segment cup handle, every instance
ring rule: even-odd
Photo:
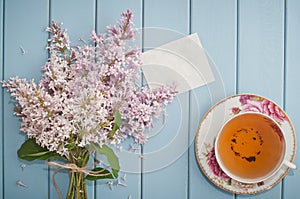
[[[284,165],[286,165],[288,167],[292,169],[296,169],[298,167],[293,163],[289,161],[285,160],[284,159],[284,163],[283,161]]]

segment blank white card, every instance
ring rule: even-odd
[[[164,85],[176,84],[178,93],[182,93],[190,90],[207,84],[214,81],[214,77],[209,64],[207,57],[199,39],[197,33],[190,35],[171,42],[145,52],[142,55],[142,59],[143,63],[142,68],[145,78],[151,90],[159,86]]]

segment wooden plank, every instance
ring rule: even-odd
[[[300,55],[299,57],[300,47],[300,42],[299,38],[300,30],[300,1],[294,0],[287,0],[286,3],[286,41],[285,39],[286,45],[285,51],[286,57],[285,67],[286,75],[286,84],[285,107],[286,111],[293,123],[296,131],[300,129],[300,115],[299,96],[300,98],[299,88],[300,78],[299,80],[300,69],[299,65],[300,61]],[[299,172],[295,171],[290,171],[285,178],[284,183],[283,198],[297,198],[300,193],[299,186],[300,180],[300,176]],[[300,157],[299,150],[295,157],[295,163],[299,169],[300,163]],[[295,144],[299,144],[299,135]],[[295,147],[299,149],[299,145]]]
[[[218,0],[202,0],[198,1],[196,0],[192,0],[191,21],[191,33],[197,32],[199,36],[203,46],[206,50],[208,54],[215,63],[220,74],[223,79],[226,95],[233,95],[235,91],[236,61],[236,35],[236,16],[237,12],[236,7],[236,0],[224,0],[226,1]]]
[[[96,10],[96,0],[79,0],[75,1],[71,0],[51,0],[50,14],[51,20],[54,20],[59,23],[62,22],[63,24],[63,28],[66,28],[70,37],[71,46],[78,45],[85,45],[80,39],[81,38],[88,43],[92,30],[96,29],[95,28]],[[66,195],[67,190],[69,183],[69,176],[67,171],[65,172],[61,172],[56,175],[56,179],[63,194]],[[94,181],[87,181],[87,190],[89,198],[95,198],[94,193]],[[53,185],[51,177],[50,186],[50,198],[57,198],[57,193]]]
[[[239,64],[238,78],[239,82],[239,92],[249,92],[263,95],[272,99],[282,105],[283,77],[283,19],[284,21],[283,13],[283,1],[279,0],[271,1],[273,0],[265,0],[263,1],[241,1],[239,8],[239,50],[238,54]]]
[[[116,22],[120,17],[121,13],[126,11],[129,9],[133,14],[133,21],[136,28],[142,28],[142,1],[136,0],[124,2],[121,0],[98,0],[97,7],[97,32],[102,32],[106,31],[106,27],[109,25],[114,25]]]
[[[97,198],[137,198],[141,198],[141,159],[139,158],[140,150],[135,153],[129,150],[130,144],[134,141],[130,140],[126,140],[122,145],[123,149],[122,151],[115,150],[119,158],[120,162],[121,169],[119,175],[119,180],[123,183],[128,187],[118,186],[116,181],[113,181],[114,184],[111,190],[107,181],[97,181],[96,188],[96,194]],[[99,0],[97,4],[97,32],[102,33],[106,31],[106,26],[110,25],[114,25],[119,18],[120,20],[121,13],[126,11],[128,8],[133,14],[133,21],[136,28],[141,29],[142,25],[142,1],[138,0],[127,1],[117,0]],[[141,38],[137,38],[137,39],[133,45],[139,48],[141,47]],[[126,176],[126,180],[123,180],[124,176]]]
[[[188,127],[187,123],[188,103],[188,98],[187,93],[178,96],[167,109],[168,117],[166,122],[162,129],[152,131],[151,133],[152,137],[150,138],[148,143],[145,144],[143,152],[143,187],[143,198],[187,198],[188,180],[188,155],[187,151],[188,147]],[[174,187],[176,187],[176,191],[174,191]]]
[[[191,15],[191,33],[197,32],[204,48],[207,52],[211,61],[211,65],[215,78],[215,82],[203,87],[191,91],[190,98],[190,119],[189,123],[190,133],[190,141],[192,144],[189,150],[189,168],[190,172],[189,181],[189,195],[191,199],[200,197],[204,195],[209,196],[212,198],[234,198],[233,194],[228,193],[220,189],[212,184],[201,171],[195,158],[194,143],[195,136],[201,119],[208,109],[221,99],[225,97],[225,95],[231,95],[235,93],[236,81],[235,79],[236,73],[236,16],[237,12],[236,7],[236,1],[232,0],[220,1],[222,0],[202,0],[200,1],[192,0]]]
[[[161,129],[157,129],[150,132],[151,137],[144,147],[143,154],[143,166],[142,195],[144,199],[157,198],[188,198],[188,119],[189,97],[188,92],[178,96],[171,105],[168,105],[167,112],[168,117],[166,122]],[[171,0],[165,0],[161,1],[155,0],[150,1],[145,1],[144,8],[144,23],[145,27],[144,42],[144,49],[152,48],[181,37],[189,33],[189,1],[178,1],[175,3]]]
[[[90,37],[91,33],[95,28],[96,10],[95,6],[96,4],[96,0],[78,0],[74,1],[70,0],[62,0],[64,1],[56,0],[51,0],[51,8],[50,14],[51,20],[55,20],[57,22],[63,22],[63,27],[67,28],[71,43],[72,46],[76,45],[80,45],[84,44],[80,41],[80,37],[87,41]]]
[[[21,77],[40,79],[41,75],[40,71],[42,66],[47,59],[47,54],[45,48],[47,41],[47,35],[44,31],[48,21],[48,6],[47,1],[32,0],[24,1],[11,0],[5,1],[4,36],[4,79],[6,80],[10,77],[17,75]],[[4,169],[4,183],[3,198],[48,198],[48,180],[47,166],[42,162],[37,162],[31,163],[18,159],[17,154],[17,150],[24,141],[25,137],[23,133],[19,132],[19,123],[18,118],[13,116],[13,103],[8,93],[4,93],[4,105],[3,109],[4,113],[4,120],[3,124],[4,132],[4,155],[3,159]],[[17,185],[16,182],[20,180],[30,188],[25,188]],[[21,165],[26,165],[26,168],[22,172]],[[26,51],[22,53],[21,47]]]
[[[239,9],[238,7],[239,18],[238,31],[239,36],[238,67],[238,92],[243,93],[243,92],[259,94],[269,98],[280,105],[283,105],[283,71],[284,69],[283,64],[284,50],[283,46],[284,40],[284,5],[282,0],[255,0],[253,1],[239,1]],[[280,198],[281,192],[281,188],[280,184],[270,190],[254,196],[238,196],[238,198]]]
[[[0,86],[1,86],[0,93],[0,173],[3,174],[3,147],[4,143],[3,134],[3,109],[4,105],[3,100],[3,94],[4,88],[3,90],[1,83]],[[4,15],[4,4],[2,0],[0,3],[0,8],[1,12],[0,17],[0,75],[2,81],[3,79],[3,33]],[[4,192],[3,191],[3,177],[1,177],[0,180],[0,199],[3,199]]]

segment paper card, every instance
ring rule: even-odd
[[[214,77],[212,72],[206,55],[199,39],[197,33],[184,37],[161,46],[145,52],[142,54],[142,58],[143,64],[142,69],[146,80],[150,88],[153,89],[159,86],[164,85],[169,85],[175,83],[177,86],[177,90],[180,94],[190,90],[207,84],[214,81]]]

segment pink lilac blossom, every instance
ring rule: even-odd
[[[227,175],[226,175],[222,169],[220,167],[216,159],[215,151],[214,147],[212,147],[208,155],[208,165],[213,173],[215,175],[225,180],[227,180],[232,179]]]
[[[52,51],[64,52],[70,49],[70,43],[68,34],[66,29],[62,30],[61,27],[63,25],[62,23],[60,24],[52,23],[52,28],[48,27],[47,26],[46,31],[52,34],[52,36],[49,40],[48,38],[48,42],[50,42],[54,45],[49,45],[48,48],[51,52]]]
[[[91,40],[93,45],[70,47],[70,41],[66,30],[62,30],[61,26],[52,21],[52,27],[45,29],[53,35],[49,40],[50,59],[43,67],[43,78],[36,84],[34,80],[27,81],[18,77],[13,77],[7,81],[3,81],[3,85],[18,102],[15,109],[15,114],[21,118],[21,130],[27,134],[29,138],[35,138],[37,143],[51,151],[67,156],[68,152],[67,145],[74,143],[82,148],[92,143],[101,146],[105,144],[117,144],[121,142],[128,136],[132,136],[137,144],[144,144],[148,137],[143,132],[152,125],[152,116],[157,117],[165,110],[167,103],[171,102],[176,93],[174,86],[162,87],[152,91],[146,88],[140,88],[137,84],[141,71],[141,52],[134,48],[129,47],[125,40],[133,40],[136,31],[132,27],[132,13],[128,11],[121,15],[121,20],[117,22],[117,26],[108,26],[106,34],[97,34],[92,31]],[[115,117],[116,111],[120,113],[122,122],[120,127],[113,135],[109,135],[115,124]]]

